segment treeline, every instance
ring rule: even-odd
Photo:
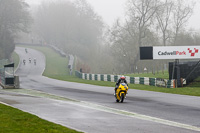
[[[57,47],[61,49],[66,53],[75,55],[79,57],[80,63],[79,61],[80,66],[87,66],[89,67],[95,65],[95,63],[101,42],[101,38],[103,27],[103,23],[101,18],[97,15],[89,4],[84,0],[77,0],[74,2],[66,1],[44,2],[35,12],[35,22],[34,31],[37,36],[36,38],[40,39],[47,44],[55,45]]]
[[[68,54],[72,54],[78,57],[78,65],[77,69],[83,68],[83,71],[87,72],[104,73],[131,73],[137,71],[134,69],[141,67],[152,67],[156,64],[166,64],[166,61],[139,61],[139,46],[159,46],[196,45],[200,45],[200,37],[199,33],[185,29],[189,19],[192,15],[195,3],[191,1],[181,0],[127,0],[126,15],[125,20],[116,20],[116,21],[111,28],[105,27],[101,17],[96,14],[92,7],[88,4],[86,0],[75,0],[74,2],[68,1],[43,2],[39,7],[35,8],[33,14],[34,22],[32,26],[31,34],[28,34],[33,44],[37,40],[41,43],[54,45],[66,52]],[[28,32],[29,25],[32,21],[30,16],[29,5],[23,0],[0,0],[0,59],[6,58],[8,59],[15,48],[14,41],[18,34],[22,32]]]
[[[84,72],[107,73],[131,73],[137,71],[141,66],[147,68],[154,67],[155,64],[166,64],[166,61],[139,61],[139,46],[167,46],[174,45],[172,46],[183,45],[199,45],[200,35],[197,33],[185,29],[189,19],[192,15],[195,3],[191,1],[181,0],[127,0],[126,15],[125,20],[116,20],[116,21],[111,28],[105,27],[101,18],[95,12],[92,7],[88,4],[86,0],[77,0],[73,2],[69,1],[65,1],[43,2],[38,8],[34,10],[34,18],[35,22],[32,31],[32,38],[40,40],[41,43],[54,45],[66,52],[68,54],[72,54],[78,56],[78,71],[81,67]]]
[[[14,40],[17,36],[17,33],[22,32],[28,32],[28,27],[31,21],[31,17],[30,17],[28,9],[30,7],[22,0],[0,0],[0,59],[10,59],[10,57],[15,48],[14,41]]]
[[[193,10],[195,3],[191,1],[181,0],[127,0],[127,12],[125,20],[117,20],[113,27],[108,31],[109,35],[109,41],[106,43],[109,44],[110,52],[112,53],[111,56],[114,57],[115,63],[114,65],[116,69],[122,73],[132,73],[138,71],[138,67],[142,67],[141,72],[144,67],[156,67],[155,64],[164,64],[168,62],[164,61],[139,61],[139,47],[144,46],[174,46],[183,45],[181,46],[188,45],[200,45],[199,39],[200,39],[199,34],[192,32],[186,30],[185,28],[188,23],[189,18],[192,16]],[[124,65],[117,65],[122,64]]]

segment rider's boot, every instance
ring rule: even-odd
[[[114,90],[115,90],[114,96],[116,97],[116,89],[117,91],[116,87]]]

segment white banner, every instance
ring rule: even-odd
[[[168,46],[164,47],[165,46],[161,47],[153,47],[153,59],[195,59],[200,58],[200,46]]]

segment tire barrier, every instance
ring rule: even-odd
[[[157,78],[141,77],[135,77],[125,76],[128,83],[133,84],[141,84],[145,85],[156,86],[168,88],[174,88],[174,80],[169,80]],[[110,75],[104,74],[106,75],[100,74],[92,74],[82,73],[78,71],[75,71],[75,75],[79,78],[87,80],[105,81],[113,82],[117,82],[117,81],[120,77],[120,75]]]

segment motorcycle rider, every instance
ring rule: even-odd
[[[120,79],[119,78],[117,82],[116,83],[115,88],[115,92],[114,96],[116,94],[116,90],[117,90],[120,84],[120,83],[124,83],[127,84],[128,87],[128,84],[125,78],[125,76],[121,76]]]
[[[26,61],[27,60],[23,59],[23,63],[25,66]]]
[[[29,63],[31,63],[31,58],[29,58]]]
[[[27,48],[25,48],[25,52],[28,53]]]
[[[36,58],[34,58],[34,63],[36,66]]]

